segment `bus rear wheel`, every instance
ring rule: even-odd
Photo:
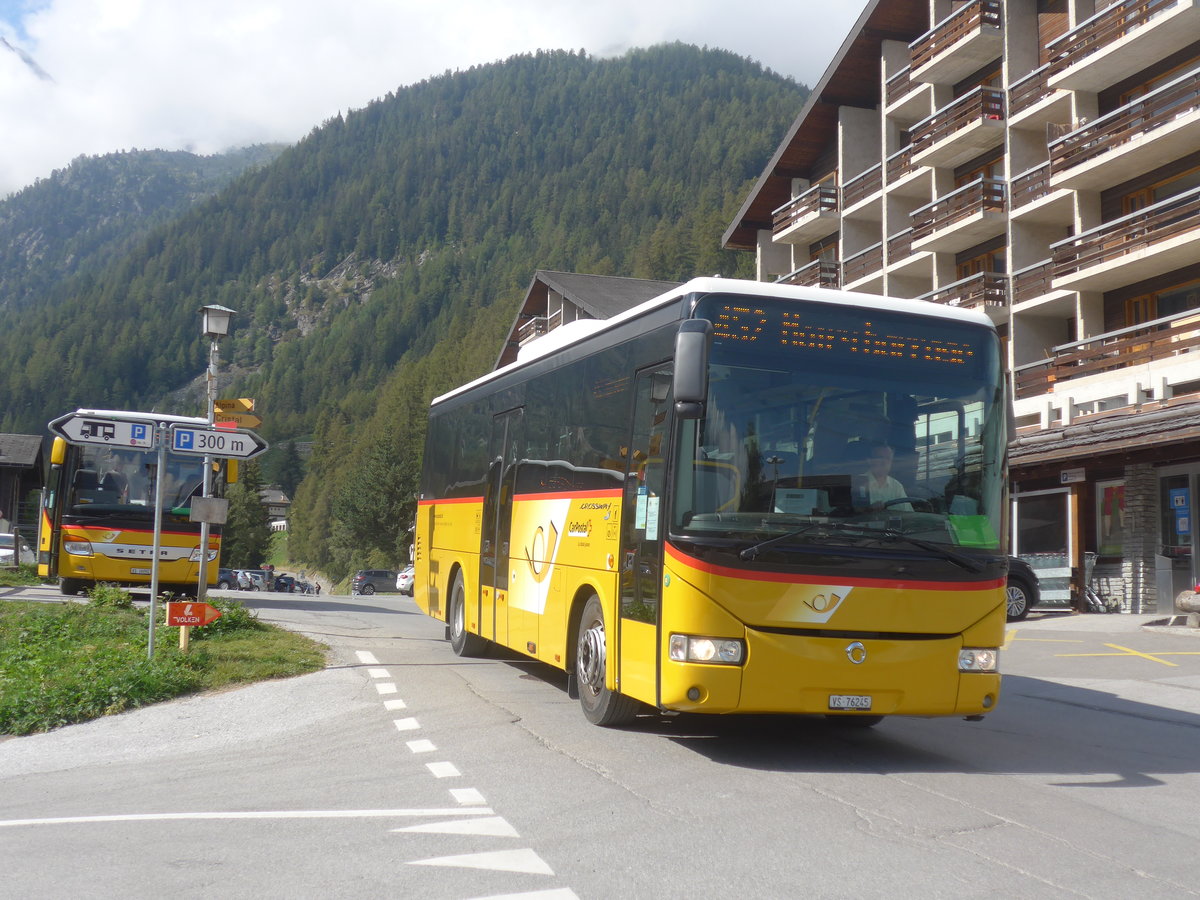
[[[449,615],[448,620],[450,644],[455,654],[461,657],[481,657],[487,652],[488,642],[484,639],[467,631],[465,623],[465,590],[462,573],[458,571],[455,575],[450,592]]]
[[[588,721],[596,725],[611,726],[623,724],[632,720],[640,704],[631,698],[612,691],[606,687],[607,654],[606,629],[602,606],[598,597],[593,593],[584,605],[578,624],[575,667],[582,710]]]

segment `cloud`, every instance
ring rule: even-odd
[[[428,77],[541,49],[582,49],[599,57],[673,40],[731,50],[811,85],[817,80],[866,0],[776,0],[758,5],[741,18],[717,0],[602,0],[589,4],[552,0],[446,0],[438,6],[412,0],[204,0],[0,0],[0,35],[14,52],[0,51],[0,121],[6,122],[6,140],[0,144],[0,197],[46,175],[78,156],[135,148],[192,149],[205,154],[260,141],[294,141],[339,112],[363,106],[388,92]],[[29,62],[53,76],[53,82],[41,78]]]

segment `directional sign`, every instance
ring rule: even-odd
[[[51,431],[73,444],[95,444],[152,450],[155,445],[155,426],[152,422],[127,420],[106,416],[92,416],[78,412],[62,416],[50,422],[48,426]]]
[[[221,616],[223,612],[206,603],[188,602],[167,602],[166,607],[166,622],[168,626],[193,626],[198,627],[208,624]]]
[[[251,429],[261,425],[263,421],[261,417],[248,413],[238,412],[216,411],[215,416],[216,422],[231,422],[242,428]]]
[[[170,430],[170,441],[169,446],[172,452],[187,455],[210,456],[221,458],[242,459],[250,459],[266,451],[270,445],[253,431],[220,429],[214,427],[173,425]]]
[[[255,411],[255,399],[251,398],[226,398],[215,400],[214,407],[217,413],[249,413]]]

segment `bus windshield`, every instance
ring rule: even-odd
[[[901,312],[834,303],[803,303],[721,296],[704,298],[695,313],[714,322],[708,399],[703,418],[680,423],[671,532],[696,539],[722,538],[783,547],[817,540],[826,546],[890,537],[996,553],[1001,548],[1004,444],[1008,435],[998,340],[987,326],[948,317],[917,317]]]
[[[148,452],[94,445],[80,446],[77,462],[66,486],[67,495],[66,514],[73,517],[94,518],[118,515],[134,518],[153,519],[157,471],[156,455]],[[202,489],[203,468],[202,459],[169,456],[163,487],[163,508],[168,513],[190,507],[190,497],[200,494]]]

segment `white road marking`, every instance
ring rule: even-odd
[[[394,720],[395,727],[400,731],[418,730],[420,727],[418,720],[413,717],[408,717],[406,718],[398,719]]]
[[[420,753],[432,752],[437,749],[433,742],[429,740],[415,740],[406,742],[408,747],[413,754]]]
[[[523,892],[514,894],[494,895],[473,899],[476,900],[579,900],[578,896],[570,888],[558,888],[541,891]]]
[[[412,865],[445,866],[519,872],[534,874],[554,875],[552,869],[531,849],[526,848],[517,850],[499,851],[441,857],[407,862]]]
[[[474,788],[457,788],[450,791],[451,794],[457,802],[464,805],[483,804],[486,802],[481,792]]]
[[[459,777],[462,773],[450,762],[435,762],[426,764],[427,767],[434,776],[438,778],[453,777]]]
[[[369,668],[367,671],[369,677],[376,679],[385,679],[391,677],[388,669],[384,668]]]
[[[404,700],[399,698],[385,701],[384,705],[386,709],[390,711],[407,708]]]
[[[376,818],[438,816],[493,815],[493,810],[486,807],[468,808],[449,808],[352,810],[292,810],[166,813],[107,815],[0,820],[0,827],[17,827],[39,825],[82,824],[134,822],[208,820]]]
[[[378,665],[379,662],[372,652],[359,650],[356,654],[361,664],[366,665]]]
[[[381,695],[393,694],[397,693],[397,688],[395,684],[390,682],[388,683],[375,683],[376,690]]]
[[[501,816],[428,823],[412,826],[390,829],[393,832],[411,832],[510,837],[519,837],[518,832]]]

